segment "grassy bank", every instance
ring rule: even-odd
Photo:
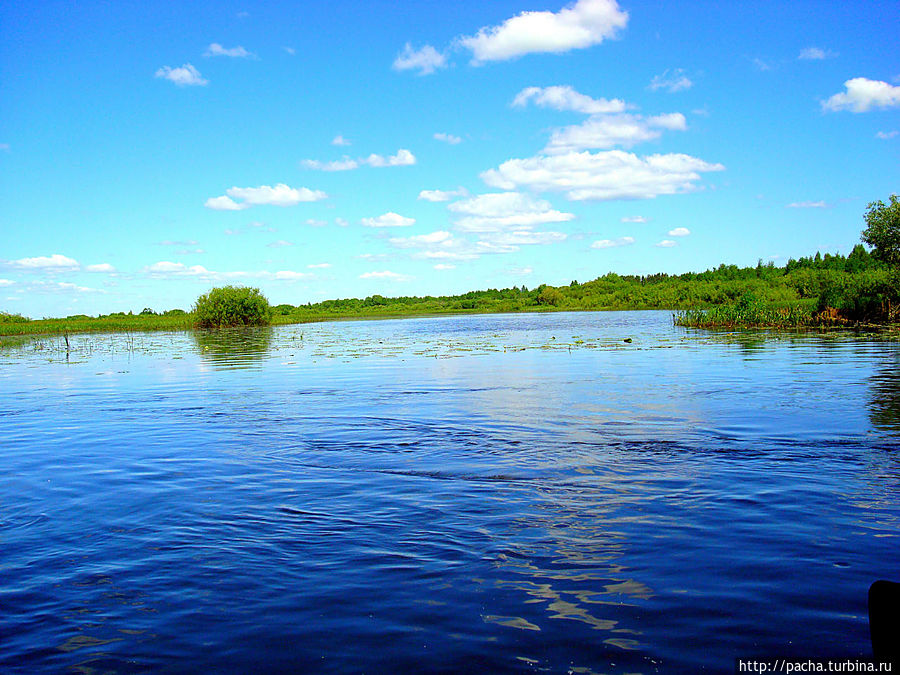
[[[561,286],[517,287],[476,291],[450,296],[409,296],[338,299],[300,305],[280,304],[271,308],[270,322],[277,325],[339,319],[422,316],[453,313],[485,313],[543,311],[676,309],[680,325],[703,327],[757,327],[792,328],[900,322],[900,273],[877,262],[859,245],[848,256],[821,254],[787,262],[782,268],[760,262],[754,267],[721,266],[704,272],[675,275],[660,274],[639,276],[610,273],[582,284],[577,281]],[[176,309],[160,313],[148,308],[139,314],[116,313],[95,317],[75,315],[64,318],[31,320],[15,315],[0,313],[0,336],[108,331],[184,330],[194,327],[199,320],[193,314]]]

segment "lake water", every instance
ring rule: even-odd
[[[674,327],[668,312],[591,312],[447,317],[326,323],[240,332],[70,336],[70,349],[56,336],[0,351],[0,666],[3,672],[534,672],[621,673],[732,672],[735,657],[869,657],[866,589],[877,578],[900,579],[900,343],[861,336],[711,333]]]

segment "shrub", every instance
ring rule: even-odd
[[[30,321],[30,319],[19,314],[9,313],[4,311],[0,311],[0,323],[26,323]]]
[[[271,315],[271,309],[267,300],[258,289],[236,286],[226,286],[213,289],[198,298],[193,307],[193,311],[197,325],[203,328],[215,328],[227,326],[256,325],[265,325],[269,323]]]

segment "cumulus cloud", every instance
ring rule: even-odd
[[[683,227],[678,227],[669,231],[667,235],[677,237],[682,237],[690,235],[690,229]]]
[[[453,145],[463,142],[461,137],[446,133],[439,132],[434,134],[433,133],[433,138],[440,141]]]
[[[553,131],[551,138],[544,152],[551,153],[562,153],[588,149],[602,149],[616,146],[631,147],[636,144],[655,139],[662,135],[662,130],[686,130],[686,119],[680,112],[649,117],[627,114],[598,116],[592,117],[580,124],[567,126]]]
[[[393,68],[398,71],[413,70],[418,70],[420,75],[431,74],[437,69],[446,67],[446,56],[440,53],[433,47],[427,44],[418,50],[414,49],[410,43],[406,43],[402,52],[398,55],[393,63]]]
[[[628,236],[624,236],[614,240],[606,239],[596,241],[591,244],[591,248],[598,249],[603,249],[620,247],[635,244],[635,238]]]
[[[367,166],[379,168],[384,167],[415,165],[416,157],[408,149],[399,149],[396,154],[387,157],[373,153],[366,157],[354,159],[347,157],[337,160],[326,162],[310,159],[302,160],[301,164],[304,168],[326,171],[342,171],[355,169],[363,166]]]
[[[278,271],[274,273],[273,278],[277,280],[281,280],[292,281],[308,279],[313,277],[312,273],[284,270],[282,271]]]
[[[629,217],[623,217],[619,220],[624,223],[645,223],[649,221],[649,219],[645,217],[641,216],[631,216]]]
[[[512,105],[518,107],[523,107],[530,103],[543,107],[550,108],[561,111],[568,111],[592,114],[623,113],[627,107],[624,101],[617,99],[610,100],[604,99],[596,99],[578,92],[570,86],[551,86],[549,87],[529,87],[519,92],[513,100]]]
[[[891,139],[897,136],[899,132],[897,130],[893,130],[888,132],[880,131],[876,133],[876,138],[880,139],[885,140]]]
[[[654,76],[647,88],[652,91],[663,89],[671,93],[686,90],[692,87],[693,83],[685,74],[683,69],[665,70],[661,75]]]
[[[846,91],[835,94],[821,104],[824,111],[837,111],[848,110],[855,113],[866,112],[875,108],[885,108],[900,107],[900,86],[894,86],[882,81],[871,80],[861,77],[848,80],[844,83]]]
[[[555,155],[508,160],[495,169],[483,172],[480,177],[490,186],[505,190],[514,190],[525,187],[540,192],[562,192],[571,200],[649,199],[661,195],[696,191],[701,172],[722,171],[724,166],[707,162],[685,154],[659,154],[643,157],[617,150],[602,152],[571,152]]]
[[[414,278],[408,275],[386,270],[384,271],[377,271],[367,272],[359,275],[359,278],[364,279],[383,279],[395,281],[408,281]]]
[[[331,267],[332,265],[329,263],[319,263],[315,264],[308,264],[307,267],[309,269],[326,269]]]
[[[476,243],[476,251],[491,253],[507,253],[517,251],[522,245],[546,245],[562,241],[568,237],[565,233],[550,231],[536,232],[523,228],[509,231],[484,233]]]
[[[482,194],[469,199],[450,204],[447,209],[460,217],[454,223],[460,231],[484,233],[514,229],[530,228],[539,224],[565,222],[574,219],[574,214],[554,210],[549,202],[516,192]]]
[[[347,146],[351,145],[351,141],[345,138],[341,135],[336,135],[331,142],[332,145],[339,146]]]
[[[181,263],[177,263],[169,261],[160,261],[144,268],[144,272],[156,277],[165,276],[212,276],[214,273],[199,265],[191,266],[187,266]]]
[[[327,194],[319,190],[311,190],[305,187],[297,188],[292,188],[285,184],[279,183],[273,187],[267,185],[245,188],[233,187],[226,190],[226,195],[208,199],[204,205],[208,208],[216,210],[241,210],[258,205],[271,205],[283,207],[292,206],[302,202],[310,202],[322,200],[327,198]]]
[[[445,202],[455,198],[468,196],[468,192],[464,187],[460,187],[456,190],[451,191],[431,190],[421,190],[418,196],[418,199],[432,202]]]
[[[434,270],[451,270],[456,268],[456,266],[452,264],[440,263],[433,265]]]
[[[803,202],[796,202],[788,204],[786,208],[827,208],[828,204],[824,201],[805,201]]]
[[[277,240],[266,245],[267,247],[272,248],[279,248],[290,247],[295,246],[295,243],[285,240]]]
[[[579,0],[556,13],[548,11],[525,11],[496,26],[484,27],[473,36],[464,36],[457,39],[458,44],[471,50],[473,64],[511,59],[530,53],[559,53],[592,46],[615,36],[618,31],[626,26],[629,14],[621,10],[615,0]]]
[[[388,240],[392,247],[402,249],[415,249],[413,257],[423,259],[466,260],[474,259],[478,256],[469,242],[455,238],[453,234],[447,231],[442,230],[426,234],[407,237],[394,237]]]
[[[203,55],[208,57],[215,56],[222,56],[234,58],[246,58],[255,56],[240,45],[233,48],[224,48],[221,44],[215,43],[211,43]]]
[[[11,280],[5,279],[0,279],[0,287],[4,287],[8,286],[15,285],[16,282]]]
[[[72,258],[59,254],[53,254],[50,256],[42,256],[26,258],[10,261],[6,264],[10,267],[27,270],[54,272],[74,271],[80,269],[80,263]]]
[[[93,273],[113,273],[117,270],[114,266],[108,263],[100,263],[98,264],[87,265],[85,268],[85,271]]]
[[[654,245],[657,247],[664,248],[669,248],[677,246],[677,242],[673,240],[663,240]]]
[[[377,217],[361,219],[361,223],[367,227],[379,228],[390,227],[404,227],[411,226],[416,222],[414,218],[405,217],[394,212],[388,212]]]
[[[196,68],[192,64],[188,63],[180,67],[173,68],[168,66],[163,66],[156,71],[155,77],[168,80],[181,87],[186,86],[204,86],[208,84],[208,80],[204,79]]]

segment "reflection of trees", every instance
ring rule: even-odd
[[[873,425],[879,429],[896,432],[900,432],[900,360],[895,359],[892,363],[888,363],[883,369],[873,374],[869,380],[870,387],[869,392],[870,399],[868,405],[870,419]]]
[[[201,357],[210,361],[215,367],[230,368],[250,367],[265,357],[271,346],[273,336],[271,327],[237,327],[209,330],[194,330],[192,334]]]

